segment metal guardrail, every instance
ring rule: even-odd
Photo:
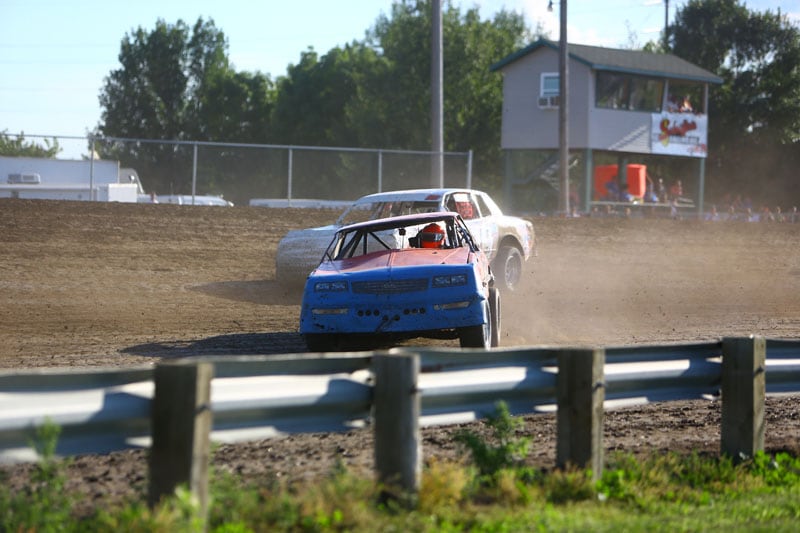
[[[310,354],[197,358],[196,362],[213,362],[214,374],[211,385],[212,441],[235,442],[265,438],[291,433],[335,431],[364,426],[370,422],[373,397],[372,353],[350,354]],[[152,367],[127,369],[63,370],[0,373],[0,462],[32,461],[37,458],[32,446],[36,429],[48,420],[62,428],[57,454],[74,455],[149,446],[154,388]],[[513,414],[555,411],[558,348],[521,348],[489,350],[400,349],[391,352],[420,354],[420,371],[418,385],[421,401],[420,425],[442,425],[479,419],[493,412],[497,400],[504,400]],[[720,393],[722,342],[699,344],[605,348],[605,408],[667,400],[709,398]],[[800,392],[800,341],[767,340],[766,381],[768,393]]]

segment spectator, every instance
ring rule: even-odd
[[[580,201],[579,193],[577,184],[571,182],[569,189],[569,197],[570,205],[575,206],[579,205]]]
[[[667,203],[668,198],[667,197],[667,193],[665,184],[662,178],[658,178],[658,196],[659,202],[663,203]]]
[[[678,199],[683,197],[682,181],[679,179],[674,182],[674,183],[670,189],[670,197],[673,199]]]
[[[618,176],[614,176],[606,185],[607,195],[606,200],[614,202],[620,201],[620,189]]]
[[[776,222],[784,222],[787,220],[782,212],[782,211],[780,206],[776,206],[775,211],[774,218]]]
[[[705,220],[710,221],[716,221],[720,220],[720,216],[715,205],[712,205],[711,209],[710,210],[705,216]]]
[[[670,95],[667,101],[667,113],[678,113],[681,109],[681,103],[678,97],[674,95]]]
[[[658,197],[655,192],[654,188],[654,184],[652,179],[649,174],[645,176],[647,181],[644,197],[644,202],[654,203],[658,203]]]
[[[677,207],[677,199],[675,198],[671,200],[670,205],[670,218],[671,218],[675,220],[679,220],[680,216]]]
[[[798,219],[798,210],[796,206],[793,206],[793,207],[788,216],[788,221],[791,223],[797,223],[800,219],[799,217]]]

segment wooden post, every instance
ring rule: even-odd
[[[558,352],[557,394],[557,466],[563,468],[571,465],[591,469],[595,481],[602,474],[603,460],[602,435],[603,431],[604,373],[605,353],[604,349],[569,349]]]
[[[419,489],[421,473],[421,436],[419,427],[420,405],[420,396],[417,386],[420,362],[418,354],[378,354],[373,357],[373,369],[375,376],[374,399],[375,447],[375,461],[377,474],[385,496],[409,503],[415,501]]]
[[[721,452],[731,457],[736,461],[752,457],[758,452],[764,450],[765,414],[765,378],[766,340],[762,337],[752,337],[746,338],[724,338],[722,344],[722,410],[721,433]]]
[[[210,392],[214,366],[210,363],[165,362],[157,365],[154,372],[155,388],[152,418],[152,442],[149,461],[149,505],[154,506],[165,496],[173,495],[177,486],[186,485],[198,501],[203,518],[207,515],[208,497],[208,475],[210,452],[210,432],[212,425],[212,417]]]

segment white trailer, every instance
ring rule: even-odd
[[[47,158],[13,157],[0,156],[0,197],[7,197],[33,199],[48,199],[96,201],[137,202],[140,194],[144,194],[138,175],[134,169],[120,167],[119,161],[99,160],[68,160]]]

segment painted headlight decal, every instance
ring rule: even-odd
[[[310,311],[315,315],[338,315],[347,314],[349,308],[314,308]]]
[[[455,274],[453,275],[434,276],[432,280],[432,284],[433,288],[443,288],[466,285],[468,276],[465,274]]]
[[[314,290],[317,292],[342,292],[348,290],[348,285],[346,281],[331,281],[329,282],[319,282],[315,283]]]
[[[470,306],[470,301],[460,301],[456,302],[441,304],[434,304],[434,310],[443,310],[460,309],[464,309]]]

